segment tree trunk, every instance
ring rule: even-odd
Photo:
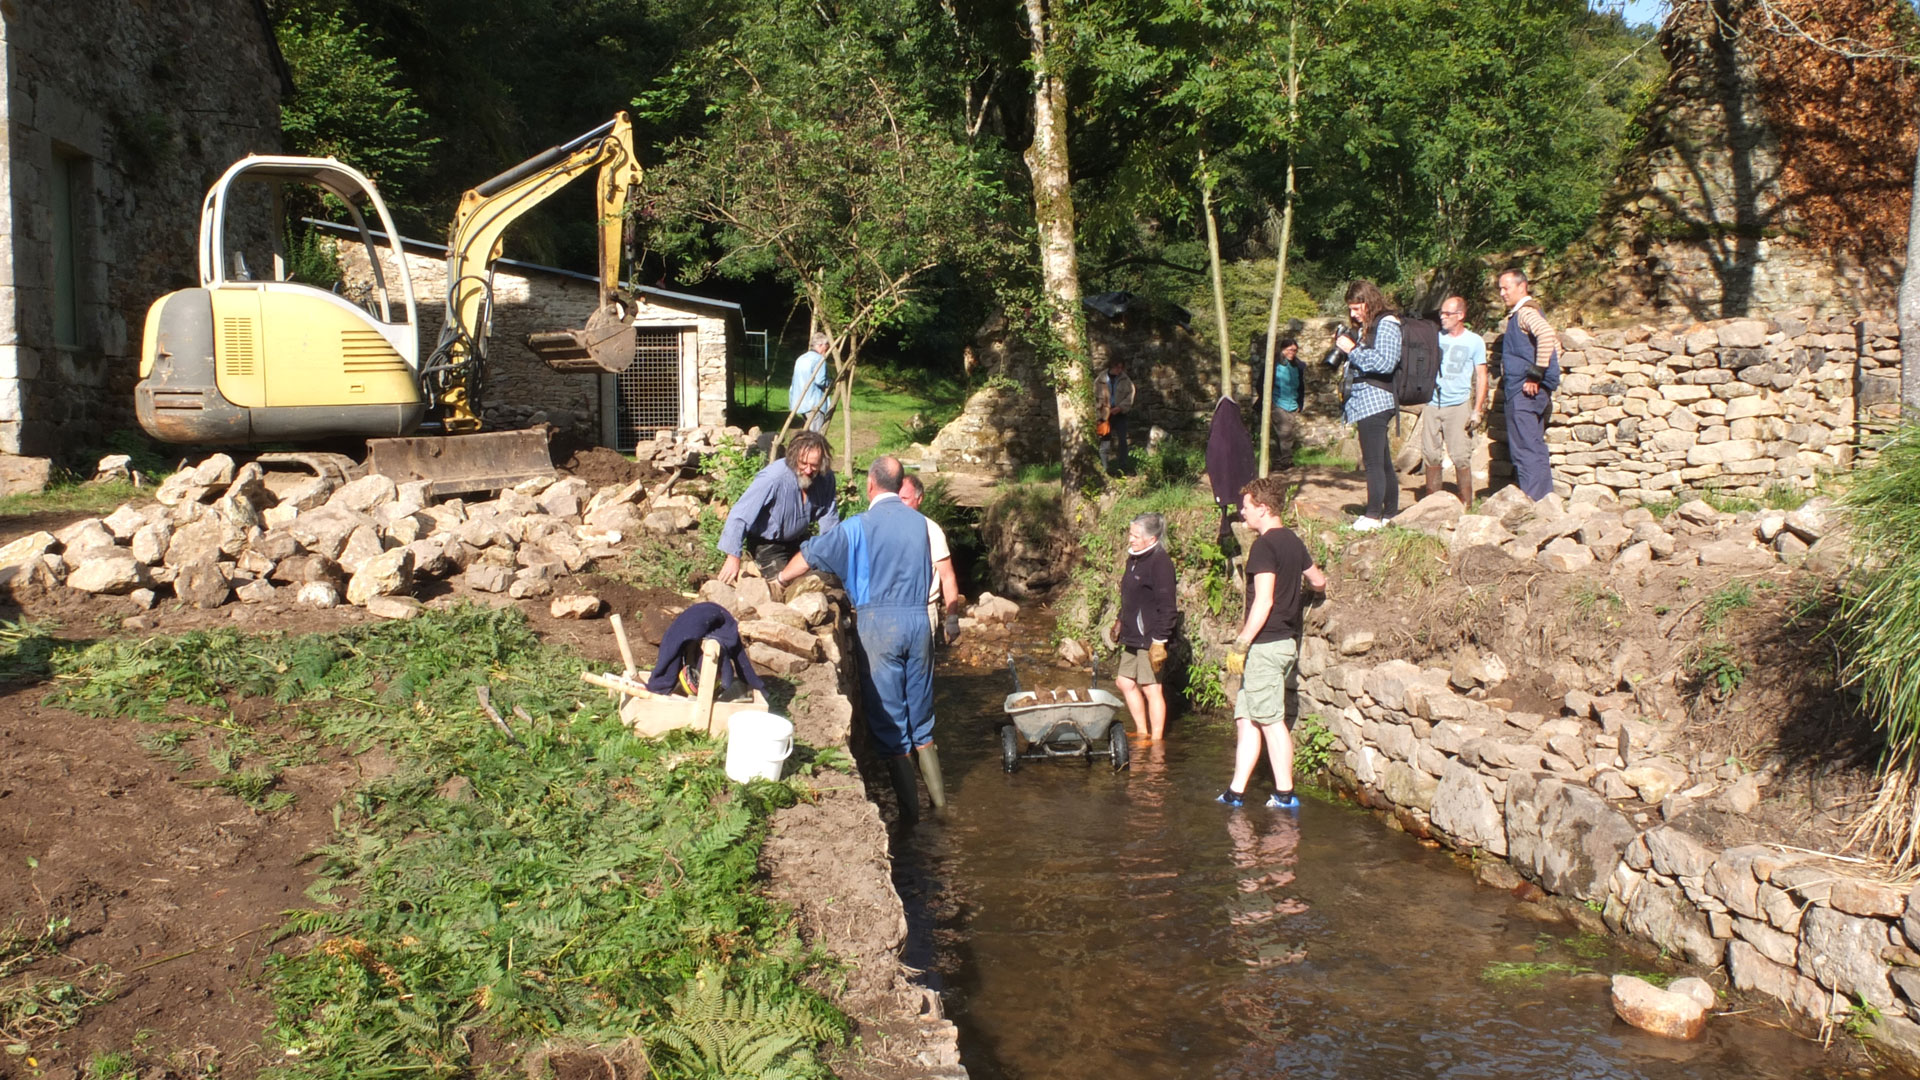
[[[1219,345],[1220,369],[1220,397],[1232,397],[1232,346],[1222,281],[1220,248],[1216,221],[1212,207],[1213,183],[1211,177],[1204,176],[1205,159],[1204,152],[1200,158],[1203,174],[1202,199],[1208,247],[1210,275]]]
[[[1067,136],[1068,108],[1064,62],[1052,40],[1056,27],[1045,0],[1025,0],[1034,73],[1033,98],[1033,139],[1023,158],[1032,179],[1043,282],[1050,332],[1053,358],[1048,367],[1056,399],[1061,451],[1063,492],[1069,501],[1100,476],[1092,435],[1094,425],[1087,345],[1078,276],[1074,205],[1071,197]]]
[[[1898,294],[1897,318],[1901,336],[1901,397],[1904,411],[1910,421],[1920,416],[1920,152],[1917,152],[1910,207],[1905,270]]]
[[[1276,274],[1271,298],[1265,355],[1263,393],[1265,404],[1261,421],[1261,437],[1259,455],[1259,475],[1264,476],[1270,473],[1271,423],[1274,404],[1272,400],[1276,360],[1280,310],[1282,305],[1295,195],[1295,174],[1293,134],[1298,115],[1299,70],[1297,63],[1298,13],[1296,9],[1290,18],[1289,45],[1287,65],[1289,116],[1287,162],[1282,214],[1276,246]],[[1301,386],[1304,404],[1305,387]]]

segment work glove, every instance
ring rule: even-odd
[[[1151,645],[1148,651],[1148,657],[1152,671],[1157,678],[1160,674],[1168,657],[1168,652],[1165,642],[1155,641]]]
[[[942,627],[946,643],[950,646],[958,642],[961,634],[960,616],[956,613],[950,613],[945,616]]]
[[[1102,641],[1108,648],[1114,648],[1118,646],[1118,639],[1121,627],[1120,621],[1116,619],[1102,632]]]
[[[1244,674],[1247,651],[1245,647],[1236,644],[1227,653],[1224,660],[1225,672],[1230,675],[1237,676]]]

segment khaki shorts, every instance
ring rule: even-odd
[[[1117,677],[1129,678],[1142,686],[1155,685],[1160,682],[1153,670],[1148,649],[1123,648],[1117,671]]]
[[[1427,466],[1439,466],[1450,456],[1456,469],[1471,470],[1472,446],[1467,427],[1472,414],[1470,403],[1463,402],[1455,406],[1441,407],[1429,405],[1422,412],[1417,432],[1423,459]]]
[[[1298,712],[1298,642],[1291,639],[1251,645],[1246,662],[1243,681],[1235,700],[1235,718],[1247,718],[1262,726],[1284,722],[1290,727]]]

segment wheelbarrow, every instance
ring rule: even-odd
[[[1096,688],[1053,690],[1022,690],[1011,653],[1007,660],[1016,689],[1004,699],[1003,710],[1008,719],[999,726],[1004,769],[1015,772],[1021,759],[1038,760],[1073,756],[1090,762],[1093,757],[1109,757],[1114,770],[1129,768],[1130,752],[1124,725],[1113,722],[1116,711],[1124,708],[1124,701],[1109,691]]]

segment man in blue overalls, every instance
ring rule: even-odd
[[[1544,433],[1552,413],[1552,394],[1561,382],[1558,336],[1530,295],[1529,279],[1519,269],[1509,269],[1499,274],[1498,291],[1510,310],[1501,344],[1505,405],[1509,454],[1520,490],[1537,502],[1553,491],[1551,464]]]
[[[805,542],[777,579],[783,587],[812,569],[838,575],[855,607],[863,704],[867,727],[885,759],[904,822],[918,817],[918,794],[913,759],[917,755],[934,809],[944,807],[944,785],[932,733],[934,720],[932,693],[933,642],[925,605],[933,582],[927,520],[899,498],[904,475],[900,460],[888,454],[874,461],[867,478],[868,510],[841,523],[839,527]]]

